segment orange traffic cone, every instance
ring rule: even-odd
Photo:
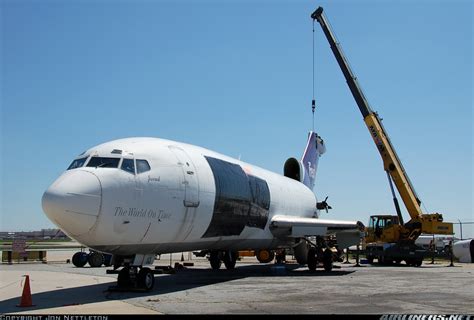
[[[29,275],[25,275],[26,278],[25,283],[22,294],[20,305],[17,305],[17,307],[29,307],[34,306],[32,303],[32,299],[30,287]]]

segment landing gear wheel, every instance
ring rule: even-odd
[[[286,260],[286,253],[284,249],[280,250],[279,250],[276,255],[276,262],[277,264],[281,264],[285,262]]]
[[[325,271],[329,272],[330,271],[331,271],[333,267],[333,263],[332,252],[328,247],[324,252],[323,257],[323,263]]]
[[[84,252],[77,252],[73,255],[72,260],[74,266],[79,267],[84,267],[88,260],[88,254]]]
[[[257,259],[260,263],[268,263],[272,261],[273,261],[274,257],[275,257],[275,253],[272,251],[264,249],[265,250],[261,250],[257,251],[256,255]]]
[[[308,269],[312,272],[314,272],[316,269],[317,265],[316,250],[312,248],[308,250],[308,256],[307,261]]]
[[[238,255],[238,253],[236,252],[230,251],[226,251],[224,254],[223,261],[226,268],[226,269],[230,270],[235,268],[236,263]]]
[[[149,268],[142,268],[139,272],[137,277],[138,287],[147,290],[145,291],[150,291],[153,289],[155,280],[154,275]]]
[[[219,252],[217,251],[211,251],[210,253],[210,257],[209,259],[212,269],[216,270],[220,269],[222,262],[219,256]]]
[[[130,271],[129,267],[125,267],[121,269],[118,275],[117,282],[118,287],[124,288],[126,287],[130,287],[131,285]]]
[[[109,267],[112,265],[112,260],[113,256],[108,254],[105,254],[104,257],[104,266]]]
[[[88,258],[88,262],[91,267],[101,267],[104,262],[104,257],[102,254],[102,253],[97,252],[93,252],[89,254]]]

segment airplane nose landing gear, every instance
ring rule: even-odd
[[[145,289],[146,291],[150,291],[153,289],[155,280],[154,275],[149,268],[144,267],[139,271],[137,279],[137,283],[139,287]]]
[[[155,258],[155,254],[150,254],[146,255],[140,254],[132,256],[114,256],[114,270],[107,270],[107,274],[114,274],[118,273],[117,286],[108,288],[109,290],[116,291],[150,291],[153,289],[155,281],[154,276],[154,270],[152,270],[148,267],[144,267],[144,265],[152,265]],[[122,268],[118,271],[121,266]]]
[[[120,288],[124,288],[131,287],[132,282],[130,274],[130,267],[125,267],[121,269],[118,275],[117,282],[118,287]]]
[[[120,271],[118,275],[117,281],[118,289],[130,290],[137,289],[141,290],[150,291],[153,289],[155,280],[154,275],[150,268],[144,267],[139,268],[132,266],[124,266]]]

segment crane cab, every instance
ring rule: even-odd
[[[370,217],[368,226],[366,230],[366,243],[375,242],[396,242],[400,235],[401,227],[400,222],[398,216],[390,215],[372,215]]]

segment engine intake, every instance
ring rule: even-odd
[[[304,176],[303,172],[303,168],[300,162],[295,158],[291,158],[287,159],[284,165],[284,176],[296,180],[300,182],[303,182]]]

